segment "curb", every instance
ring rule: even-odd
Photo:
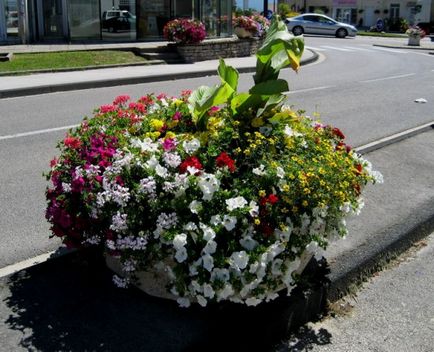
[[[53,85],[44,85],[36,87],[20,88],[0,91],[0,99],[50,93],[86,89],[109,87],[134,84],[149,83],[154,82],[169,81],[177,79],[197,78],[199,77],[216,75],[217,69],[216,69],[193,72],[181,72],[174,74],[163,74],[152,76],[145,76],[129,78],[119,78],[97,81],[93,81],[73,83],[65,83]],[[300,64],[303,66],[317,61],[319,57],[318,53],[310,49],[305,49],[311,52],[312,55],[306,59],[301,60]],[[254,72],[256,68],[252,66],[237,69],[239,73],[247,73]]]

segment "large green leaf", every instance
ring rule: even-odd
[[[239,75],[238,71],[234,68],[230,66],[227,66],[223,59],[220,59],[218,70],[219,77],[221,78],[221,81],[226,83],[236,92],[237,90]]]
[[[273,80],[277,79],[281,69],[291,66],[296,72],[300,65],[300,61],[304,48],[304,42],[302,38],[293,36],[288,30],[284,22],[278,20],[273,22],[268,33],[263,45],[257,53],[257,58],[256,73],[254,77],[255,83],[258,84],[269,80]]]
[[[287,81],[282,79],[279,79],[275,80],[271,80],[257,84],[250,89],[249,93],[253,94],[266,95],[272,95],[279,94],[283,92],[288,92],[289,88]]]

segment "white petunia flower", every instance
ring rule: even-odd
[[[203,289],[204,296],[211,299],[215,296],[215,292],[211,285],[209,284],[204,284]]]
[[[260,176],[262,176],[266,174],[265,170],[265,166],[262,164],[257,168],[255,168],[252,170],[253,174]]]
[[[71,192],[71,184],[69,183],[62,182],[62,188],[65,193],[67,193]]]
[[[176,235],[173,240],[173,245],[176,250],[179,250],[184,247],[187,243],[187,235],[183,233]]]
[[[200,141],[197,139],[191,139],[193,140],[183,142],[182,145],[185,151],[189,154],[191,154],[198,150],[200,147]]]
[[[199,214],[199,213],[202,209],[202,202],[201,202],[194,200],[189,204],[189,208],[191,212],[195,214]]]
[[[250,201],[249,206],[249,212],[250,216],[255,217],[259,215],[259,207],[255,201]]]
[[[224,282],[225,282],[229,281],[230,277],[230,274],[228,269],[222,268],[214,268],[211,273],[211,281],[215,281],[218,280]]]
[[[285,135],[289,137],[295,137],[302,136],[302,134],[298,132],[297,132],[292,129],[287,125],[286,124],[284,131]]]
[[[245,302],[247,306],[256,306],[262,302],[262,300],[257,298],[251,297],[253,298],[248,298]]]
[[[241,239],[240,239],[239,243],[240,243],[242,247],[249,251],[251,251],[255,249],[258,245],[259,243],[250,236],[246,236]]]
[[[210,241],[209,240],[203,249],[202,252],[205,254],[214,254],[216,252],[217,244],[215,241],[211,240]]]
[[[184,247],[182,247],[177,250],[175,255],[175,259],[180,263],[184,262],[187,258],[188,257],[186,248]]]
[[[234,229],[237,223],[237,218],[233,216],[225,215],[224,214],[223,223],[223,224],[226,229],[226,230],[230,231]]]
[[[132,140],[132,144],[134,147],[138,147],[142,149],[140,150],[143,152],[154,152],[158,151],[158,144],[153,142],[152,139],[148,138],[146,138],[142,141],[141,141],[138,139],[136,139]]]
[[[178,303],[180,307],[187,308],[191,305],[191,303],[189,299],[185,297],[180,297],[177,299],[177,303]]]
[[[244,197],[240,196],[238,197],[232,198],[225,200],[225,202],[227,206],[228,211],[232,211],[239,208],[243,208],[247,203],[247,201]]]
[[[187,231],[194,231],[198,229],[198,227],[192,222],[188,222],[188,223],[184,225],[183,229]]]
[[[230,296],[234,294],[234,290],[231,284],[227,283],[222,290],[218,291],[217,295],[217,299],[218,301],[227,299]]]
[[[246,268],[249,260],[249,256],[245,251],[241,251],[239,252],[233,252],[229,259],[229,260],[231,267],[237,270],[242,270]]]
[[[152,157],[148,160],[147,160],[145,164],[147,168],[148,168],[152,170],[154,170],[159,163],[155,156],[156,155],[152,155]]]
[[[202,174],[198,179],[198,185],[201,190],[203,194],[203,200],[207,200],[207,201],[211,200],[215,192],[219,189],[220,185],[220,181],[217,179],[215,175],[209,174]]]
[[[162,178],[167,178],[169,174],[168,169],[164,167],[159,164],[157,164],[155,168],[155,170],[156,174]]]
[[[211,272],[214,266],[214,261],[213,257],[209,254],[205,254],[202,256],[203,266],[207,271]]]
[[[214,226],[217,226],[222,224],[222,219],[220,215],[219,214],[217,215],[212,216],[210,220],[210,224]]]
[[[205,225],[206,224],[200,223],[199,225],[203,232],[203,238],[205,241],[209,241],[214,239],[216,235],[214,230],[210,227]]]
[[[198,303],[203,307],[205,307],[207,304],[207,300],[201,295],[197,295],[196,298]]]
[[[277,167],[276,170],[276,174],[279,178],[283,179],[285,176],[285,172],[283,168],[281,167]]]

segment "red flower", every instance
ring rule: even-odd
[[[227,166],[230,171],[231,172],[235,172],[236,168],[235,167],[235,161],[231,158],[229,156],[226,152],[221,152],[219,156],[216,159],[216,165],[219,167],[223,167]]]
[[[270,195],[266,197],[262,197],[260,200],[260,205],[265,206],[267,203],[272,205],[276,204],[279,200],[278,196],[277,196],[274,194],[270,194]]]
[[[341,139],[345,139],[345,136],[339,128],[333,128],[332,130],[333,134]]]
[[[179,167],[179,171],[180,173],[184,173],[187,171],[188,167],[193,167],[197,169],[197,170],[201,170],[203,167],[198,158],[194,156],[190,156],[192,157],[189,157],[182,162]]]
[[[119,95],[121,96],[117,96],[113,102],[114,105],[118,105],[123,104],[129,101],[130,100],[130,96],[126,95]]]
[[[75,137],[67,136],[64,140],[64,145],[69,148],[76,149],[80,148],[81,146],[81,141],[80,139]]]

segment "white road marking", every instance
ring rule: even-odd
[[[357,51],[370,52],[374,52],[374,50],[358,47],[355,47],[345,46],[344,48]]]
[[[303,89],[287,92],[286,94],[293,94],[307,92],[313,91],[322,90],[330,88],[332,88],[335,86],[321,86],[319,87],[315,87],[311,88]]]
[[[362,83],[368,83],[381,81],[395,79],[403,78],[413,76],[416,74],[414,73],[411,73],[407,74],[394,76],[384,77],[375,79],[359,81]]]
[[[55,128],[39,130],[22,133],[15,134],[11,135],[0,136],[0,140],[4,140],[11,139],[20,138],[35,135],[49,133],[65,130],[66,130],[80,126],[78,125],[71,125],[69,126],[64,126]]]
[[[321,47],[323,48],[330,49],[334,50],[347,52],[351,52],[352,50],[347,49],[339,47],[330,46],[322,45]]]

